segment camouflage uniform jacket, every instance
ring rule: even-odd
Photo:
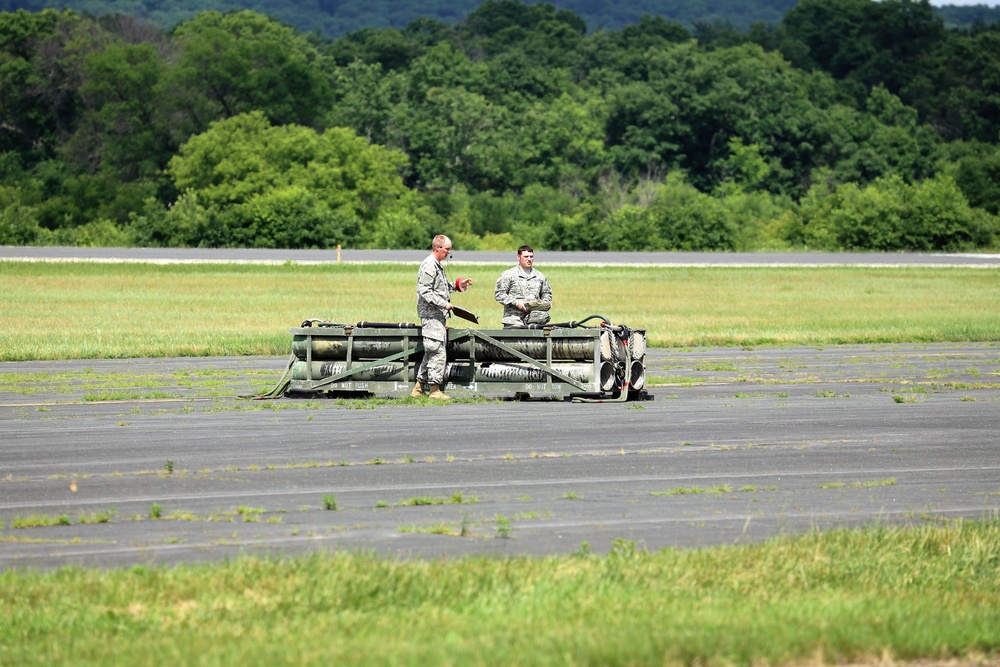
[[[456,289],[448,280],[443,268],[433,255],[429,255],[420,265],[417,278],[417,314],[421,319],[423,337],[442,341],[446,340],[445,319],[448,313],[446,306],[450,301],[450,293]]]
[[[518,302],[528,302],[538,300],[551,304],[552,300],[552,290],[544,274],[534,268],[529,272],[524,272],[519,265],[502,272],[496,284],[495,293],[495,299],[504,306],[502,324],[509,325],[524,325],[528,312],[520,310],[517,306]]]

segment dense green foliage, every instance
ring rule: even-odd
[[[619,29],[590,32],[582,15],[547,4],[489,0],[454,25],[425,19],[397,28],[365,29],[328,42],[255,12],[202,12],[166,33],[130,17],[94,18],[70,11],[0,12],[0,244],[37,244],[294,247],[426,247],[430,233],[445,232],[464,248],[513,248],[523,242],[550,249],[687,250],[749,250],[786,248],[954,251],[998,247],[1000,232],[1000,27],[949,30],[925,0],[801,0],[778,25],[754,24],[745,30],[714,21],[688,27],[651,14]]]

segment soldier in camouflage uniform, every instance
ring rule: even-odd
[[[471,284],[471,279],[461,277],[451,284],[440,262],[448,257],[453,243],[446,235],[436,235],[432,243],[432,252],[420,265],[417,278],[417,313],[421,320],[424,354],[416,376],[416,383],[411,393],[412,397],[426,396],[436,400],[447,400],[451,399],[441,389],[445,381],[446,367],[446,318],[453,307],[449,300],[452,291],[465,291]]]
[[[504,306],[502,322],[505,328],[522,327],[533,324],[544,325],[550,321],[549,311],[552,300],[552,290],[545,276],[540,271],[533,269],[533,248],[524,244],[517,251],[519,265],[503,272],[496,283],[495,292],[495,300]]]

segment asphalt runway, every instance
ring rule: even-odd
[[[285,367],[285,358],[200,358],[1,363],[0,374],[0,568],[109,567],[232,559],[243,553],[285,555],[346,550],[406,558],[606,553],[618,539],[648,550],[743,543],[810,531],[872,524],[927,523],[995,517],[1000,509],[1000,343],[797,348],[649,350],[646,383],[654,401],[586,405],[556,400],[420,403],[405,398],[386,401],[286,398],[267,402],[237,398],[274,386]]]

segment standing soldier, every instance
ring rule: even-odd
[[[449,300],[452,291],[465,291],[473,281],[468,278],[459,278],[453,283],[449,282],[441,263],[451,253],[452,241],[445,235],[436,235],[432,242],[432,252],[420,265],[417,278],[417,313],[421,320],[424,354],[416,376],[416,383],[411,393],[412,398],[424,396],[426,387],[428,397],[437,400],[451,400],[441,389],[445,381],[446,367],[446,316],[453,307]]]
[[[502,322],[504,328],[523,328],[529,325],[544,325],[550,321],[549,311],[552,300],[552,290],[546,278],[540,271],[533,269],[533,249],[527,245],[522,245],[517,251],[518,265],[503,272],[496,283],[495,292],[495,300],[504,306]]]

